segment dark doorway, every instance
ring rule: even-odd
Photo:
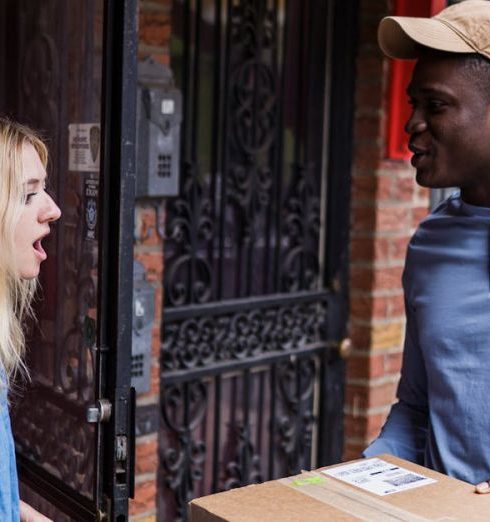
[[[356,7],[353,3],[260,0],[173,1],[171,65],[184,98],[180,196],[166,205],[164,328],[162,332],[162,374],[159,503],[160,520],[186,520],[186,503],[194,497],[287,475],[340,460],[342,449],[342,421],[344,366],[336,348],[345,333],[347,293],[346,286],[350,159]]]

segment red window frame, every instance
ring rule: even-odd
[[[411,156],[408,148],[408,137],[404,130],[404,126],[410,115],[411,111],[406,94],[406,88],[410,80],[415,63],[411,60],[392,60],[391,64],[387,108],[387,126],[386,133],[387,139],[386,148],[386,154],[389,159],[405,160]],[[434,15],[446,7],[446,0],[395,0],[393,16],[418,16],[425,17]]]

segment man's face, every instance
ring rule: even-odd
[[[412,115],[406,125],[406,130],[410,135],[409,149],[413,152],[412,164],[416,169],[416,181],[424,187],[439,188],[456,186],[461,187],[463,196],[469,203],[490,205],[490,201],[481,201],[490,197],[490,106],[485,94],[471,81],[471,74],[478,74],[477,71],[466,71],[463,60],[444,57],[440,54],[429,54],[420,59],[415,67],[412,79],[407,91],[413,108]]]
[[[45,190],[46,172],[36,151],[32,145],[24,145],[22,160],[25,196],[25,203],[19,220],[15,228],[15,256],[16,268],[21,277],[26,279],[35,278],[39,274],[40,265],[47,257],[41,243],[42,239],[50,232],[50,223],[60,218],[60,210]]]

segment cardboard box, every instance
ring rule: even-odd
[[[382,465],[390,469],[387,473],[404,473],[402,469],[408,470],[402,478],[384,479],[380,482],[387,489],[377,494],[370,492],[327,475],[323,471],[343,474],[350,480],[348,471],[339,470],[346,463],[286,478],[244,487],[196,499],[189,503],[190,522],[270,522],[275,521],[288,522],[353,521],[400,522],[454,521],[477,522],[490,521],[490,494],[482,495],[474,493],[474,486],[389,455],[380,455],[378,460],[364,459],[355,462],[364,466],[374,466],[382,461]],[[414,488],[391,493],[398,488]],[[367,472],[371,475],[376,476],[377,471]],[[422,475],[428,479],[421,479],[417,474]]]

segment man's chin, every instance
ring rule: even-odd
[[[447,188],[454,187],[454,184],[449,183],[446,181],[439,179],[437,175],[432,172],[417,170],[416,175],[416,180],[417,184],[423,187],[433,189],[442,189]]]

